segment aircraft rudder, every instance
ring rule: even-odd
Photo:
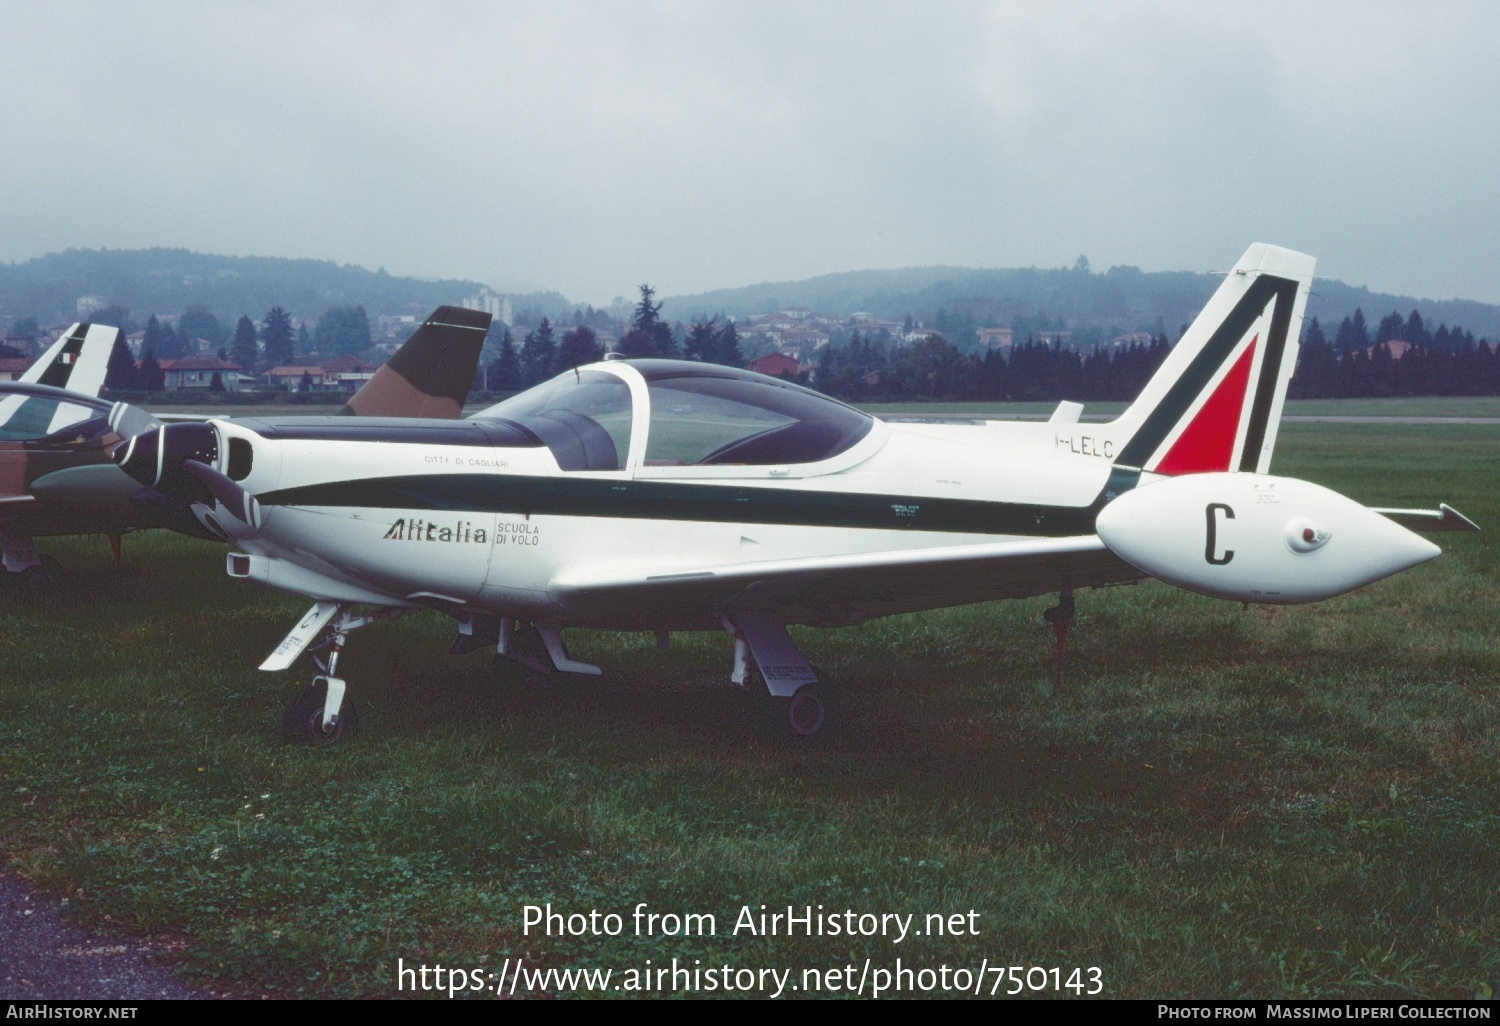
[[[352,415],[426,417],[452,419],[459,417],[473,381],[491,318],[490,313],[452,306],[439,306],[339,412]]]
[[[1130,408],[1113,425],[1119,464],[1168,475],[1234,470],[1267,473],[1288,382],[1295,367],[1302,318],[1315,264],[1313,257],[1286,248],[1257,243],[1248,247]]]

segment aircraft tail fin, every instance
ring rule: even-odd
[[[1105,432],[1112,440],[1116,464],[1167,475],[1231,471],[1268,473],[1288,384],[1295,368],[1302,320],[1315,265],[1314,258],[1294,251],[1258,243],[1246,251],[1134,402]]]
[[[118,327],[96,324],[78,323],[69,328],[20,378],[22,382],[52,386],[91,396],[97,396],[104,383],[110,354],[121,331]]]
[[[437,308],[397,352],[352,396],[339,413],[347,415],[458,419],[472,383],[492,315],[460,307],[444,306]]]

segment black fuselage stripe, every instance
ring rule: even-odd
[[[1284,279],[1274,279],[1279,282],[1269,335],[1264,353],[1253,406],[1242,453],[1240,470],[1253,473],[1257,467],[1260,450],[1264,442],[1288,340],[1290,320],[1297,293],[1297,282]]]
[[[1048,537],[1092,534],[1099,509],[1138,482],[1139,472],[1116,468],[1096,501],[1084,507],[737,486],[713,486],[677,483],[497,475],[419,475],[319,484],[265,493],[257,497],[262,506],[360,507],[365,508],[672,521],[766,524]]]
[[[1296,289],[1295,281],[1269,275],[1261,275],[1220,324],[1208,341],[1121,451],[1117,463],[1140,468],[1150,459],[1228,358],[1275,293],[1286,286]]]

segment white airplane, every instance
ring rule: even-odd
[[[313,598],[316,603],[260,668],[282,671],[325,632],[323,672],[289,704],[282,726],[289,740],[325,744],[352,730],[356,719],[336,667],[350,631],[418,607],[438,609],[458,621],[457,652],[488,644],[537,673],[599,674],[600,668],[570,658],[561,633],[569,627],[635,631],[724,631],[734,640],[729,681],[762,691],[778,734],[801,739],[827,733],[831,693],[788,635],[788,624],[847,625],[890,614],[1057,592],[1061,598],[1048,617],[1065,629],[1077,588],[1133,583],[1150,575],[1188,589],[1242,602],[1293,603],[1325,599],[1435,557],[1440,550],[1402,524],[1473,530],[1456,512],[1371,510],[1318,485],[1268,474],[1314,262],[1303,254],[1258,243],[1247,251],[1135,402],[1113,423],[1084,426],[1076,404],[1063,404],[1050,422],[942,426],[888,423],[809,390],[742,370],[682,361],[620,360],[574,369],[464,421],[438,424],[395,419],[238,421],[171,426],[116,455],[141,483],[191,499],[202,524],[240,547],[227,558],[228,573]]]

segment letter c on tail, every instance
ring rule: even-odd
[[[1223,503],[1211,503],[1205,508],[1206,520],[1206,537],[1205,558],[1208,563],[1214,565],[1223,565],[1229,563],[1234,555],[1234,551],[1226,549],[1221,557],[1216,556],[1217,542],[1217,528],[1216,511],[1222,511],[1226,520],[1235,519],[1235,514],[1231,507]]]

